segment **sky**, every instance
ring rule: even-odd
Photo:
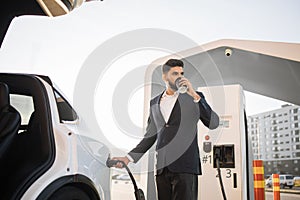
[[[84,4],[67,15],[52,18],[44,16],[23,16],[15,18],[12,22],[0,50],[0,70],[4,72],[17,72],[36,73],[48,75],[64,93],[71,102],[76,101],[76,92],[81,91],[76,88],[83,73],[86,65],[96,52],[103,51],[99,59],[107,62],[107,66],[96,65],[103,71],[89,70],[90,75],[99,73],[93,96],[95,104],[96,115],[98,120],[108,122],[99,124],[104,132],[118,132],[119,146],[128,146],[135,144],[136,140],[129,140],[127,135],[122,134],[122,128],[117,125],[114,116],[107,114],[112,112],[111,104],[116,88],[123,78],[137,69],[148,65],[154,60],[161,57],[199,45],[222,39],[235,39],[271,41],[300,43],[300,0],[268,0],[262,1],[258,0],[246,1],[235,0],[227,1],[207,1],[191,0],[187,1],[157,0],[125,0],[121,1],[115,0],[104,1],[90,2]],[[130,95],[127,106],[128,115],[133,123],[138,126],[142,126],[144,118],[143,114],[144,96],[142,87],[135,89]],[[279,108],[284,102],[275,101],[246,92],[246,107],[248,115]],[[173,47],[172,43],[177,44],[176,40],[168,41],[169,38],[164,38],[152,47],[143,45],[145,41],[138,41],[142,33],[136,31],[142,29],[149,33],[150,29],[154,30],[153,35],[149,35],[149,42],[165,31],[172,32],[172,39],[181,38],[185,39],[189,42]],[[118,39],[127,37],[129,32],[129,40],[117,44]],[[124,140],[129,141],[127,145],[122,145]],[[90,82],[89,77],[85,77],[86,82]],[[262,99],[264,103],[256,103]],[[108,62],[104,59],[111,58]],[[172,46],[169,50],[166,46]]]

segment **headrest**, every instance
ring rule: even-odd
[[[7,84],[0,82],[0,110],[1,110],[8,105],[9,105],[10,102],[9,97],[9,89],[7,85]]]

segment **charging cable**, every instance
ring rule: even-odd
[[[106,166],[110,168],[111,167],[112,167],[118,163],[121,163],[128,173],[133,184],[134,188],[134,195],[135,193],[136,200],[146,200],[145,197],[145,196],[142,190],[138,188],[135,180],[133,176],[133,175],[128,167],[123,161],[119,160],[112,160],[111,161],[110,156],[109,156],[106,162]]]
[[[220,166],[220,160],[219,160],[221,152],[220,153],[220,149],[216,149],[215,156],[216,154],[216,162],[218,175],[220,184],[223,197],[224,200],[228,200],[227,199],[225,191],[223,184],[221,173]]]

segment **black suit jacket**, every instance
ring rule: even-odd
[[[184,173],[201,174],[201,169],[199,152],[197,134],[197,124],[200,119],[204,125],[211,129],[217,128],[219,124],[219,117],[211,108],[207,103],[204,96],[201,92],[196,92],[201,96],[201,100],[197,103],[194,102],[192,97],[187,94],[179,94],[178,98],[171,113],[169,120],[166,122],[163,117],[160,110],[160,100],[163,93],[152,99],[150,103],[150,115],[149,117],[145,135],[139,144],[128,153],[136,163],[148,149],[157,141],[156,148],[157,155],[156,160],[157,175],[161,173],[163,168],[167,166],[170,171],[178,173]]]

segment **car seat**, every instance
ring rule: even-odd
[[[14,139],[17,135],[20,125],[21,122],[21,118],[19,112],[14,108],[10,105],[9,90],[8,86],[4,83],[0,83],[0,166],[2,166],[3,162],[2,162],[5,158],[5,154],[7,154]]]

